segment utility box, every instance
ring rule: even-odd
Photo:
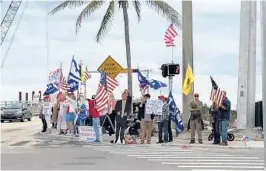
[[[263,127],[263,106],[262,101],[259,101],[255,103],[255,127]]]

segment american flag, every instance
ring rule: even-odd
[[[86,66],[85,74],[85,78],[84,82],[85,82],[92,77],[91,76],[91,75],[88,71]]]
[[[137,70],[138,76],[139,86],[141,94],[143,97],[146,93],[147,94],[149,87],[149,83],[147,79],[143,76],[139,70]]]
[[[101,112],[108,109],[108,104],[109,94],[113,92],[113,90],[120,84],[114,79],[113,79],[107,75],[106,74],[104,71],[101,71],[101,76],[100,81],[97,92],[95,97],[96,107],[99,113],[100,112]]]
[[[140,91],[142,96],[143,96],[148,93],[149,87],[149,85],[146,85],[146,86],[142,88],[140,84],[139,87],[140,85]]]
[[[166,31],[164,38],[166,46],[168,47],[172,47],[175,46],[174,41],[175,38],[178,34],[174,28],[173,24],[170,24],[170,25]]]
[[[59,88],[66,91],[70,90],[70,89],[67,83],[65,78],[61,72],[60,83],[60,84]]]
[[[217,84],[213,79],[214,78],[210,77],[212,85],[212,88],[210,96],[210,100],[217,103],[218,106],[221,106],[223,100],[225,96],[225,92],[220,89]]]

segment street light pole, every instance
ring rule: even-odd
[[[183,49],[183,53],[182,58],[183,56],[182,65],[182,80],[184,81],[187,66],[190,65],[193,71],[193,34],[192,5],[192,1],[183,0],[182,3],[182,14],[183,18],[182,22],[182,34],[183,38],[182,39]],[[190,114],[189,110],[188,109],[189,103],[193,100],[194,88],[194,84],[192,88],[192,89],[188,95],[186,97],[183,93],[182,102],[183,102],[182,109],[182,119],[185,127],[186,127]]]
[[[265,52],[266,48],[266,12],[265,7],[266,9],[266,1],[261,0],[260,5],[261,16],[260,14],[261,22],[261,49],[262,67],[262,94],[263,112],[263,125],[264,143],[264,170],[266,170],[266,132],[266,50]]]

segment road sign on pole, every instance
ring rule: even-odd
[[[98,69],[97,69],[99,72],[102,71],[106,72],[107,75],[114,79],[121,71],[122,69],[123,71],[123,67],[110,56],[108,56],[106,60],[102,63]]]

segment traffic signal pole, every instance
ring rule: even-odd
[[[266,40],[266,9],[265,11],[266,5],[266,1],[261,1],[260,4],[260,8],[261,16],[260,14],[261,24],[261,49],[262,67],[262,95],[263,113],[263,125],[264,143],[264,170],[266,170],[266,44],[265,46]]]

